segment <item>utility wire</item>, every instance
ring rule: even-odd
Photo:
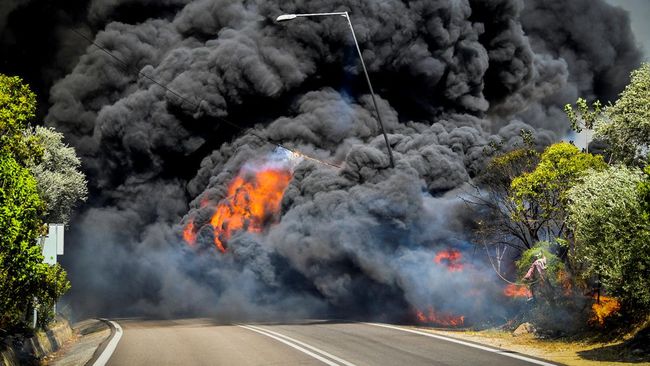
[[[160,82],[142,72],[142,71],[135,69],[126,62],[108,50],[77,30],[70,29],[75,33],[82,38],[102,51],[121,64],[126,71],[133,71],[169,92],[185,102],[196,108],[197,111],[200,110],[200,104],[193,101],[176,92]],[[303,153],[297,150],[289,148],[282,144],[274,141],[270,138],[261,136],[251,129],[244,128],[233,122],[218,116],[210,116],[219,121],[229,125],[243,132],[248,132],[268,143],[291,152],[295,155],[321,164],[340,169],[343,168],[338,165],[320,160]]]

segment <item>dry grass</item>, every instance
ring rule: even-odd
[[[513,336],[510,332],[499,330],[490,330],[478,331],[437,329],[418,327],[418,329],[451,337],[470,341],[521,353],[567,365],[585,366],[590,365],[650,365],[650,353],[648,349],[650,342],[650,328],[647,323],[632,331],[616,341],[605,342],[594,340],[599,337],[585,337],[581,340],[559,339],[541,339],[532,334],[527,334],[519,336]]]

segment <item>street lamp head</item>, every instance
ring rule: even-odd
[[[359,45],[357,41],[353,26],[347,11],[342,12],[317,13],[285,14],[281,15],[276,18],[276,22],[283,22],[292,20],[298,17],[342,16],[342,17],[346,18],[357,50],[370,92],[377,116],[378,123],[384,138],[389,156],[389,159],[391,168],[395,167],[393,156],[390,144],[382,122],[381,115],[379,111],[372,86],[366,68]]]
[[[296,18],[297,16],[294,14],[284,14],[277,17],[276,22],[282,22],[292,20]]]

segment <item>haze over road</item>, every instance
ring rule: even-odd
[[[542,361],[513,358],[519,355],[503,351],[489,351],[402,330],[379,325],[325,321],[318,321],[284,324],[224,324],[208,319],[155,321],[147,320],[118,320],[123,329],[123,336],[107,365],[113,366],[122,365],[344,365],[493,365],[504,366],[527,365],[551,365]]]

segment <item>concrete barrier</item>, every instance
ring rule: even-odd
[[[0,346],[0,352],[3,366],[15,366],[30,362],[30,360],[39,360],[61,348],[65,342],[69,340],[73,335],[73,331],[68,321],[58,316],[53,323],[44,331],[37,331],[33,337],[21,340],[16,338],[7,338],[4,345]],[[22,346],[16,346],[16,344],[22,344]]]

